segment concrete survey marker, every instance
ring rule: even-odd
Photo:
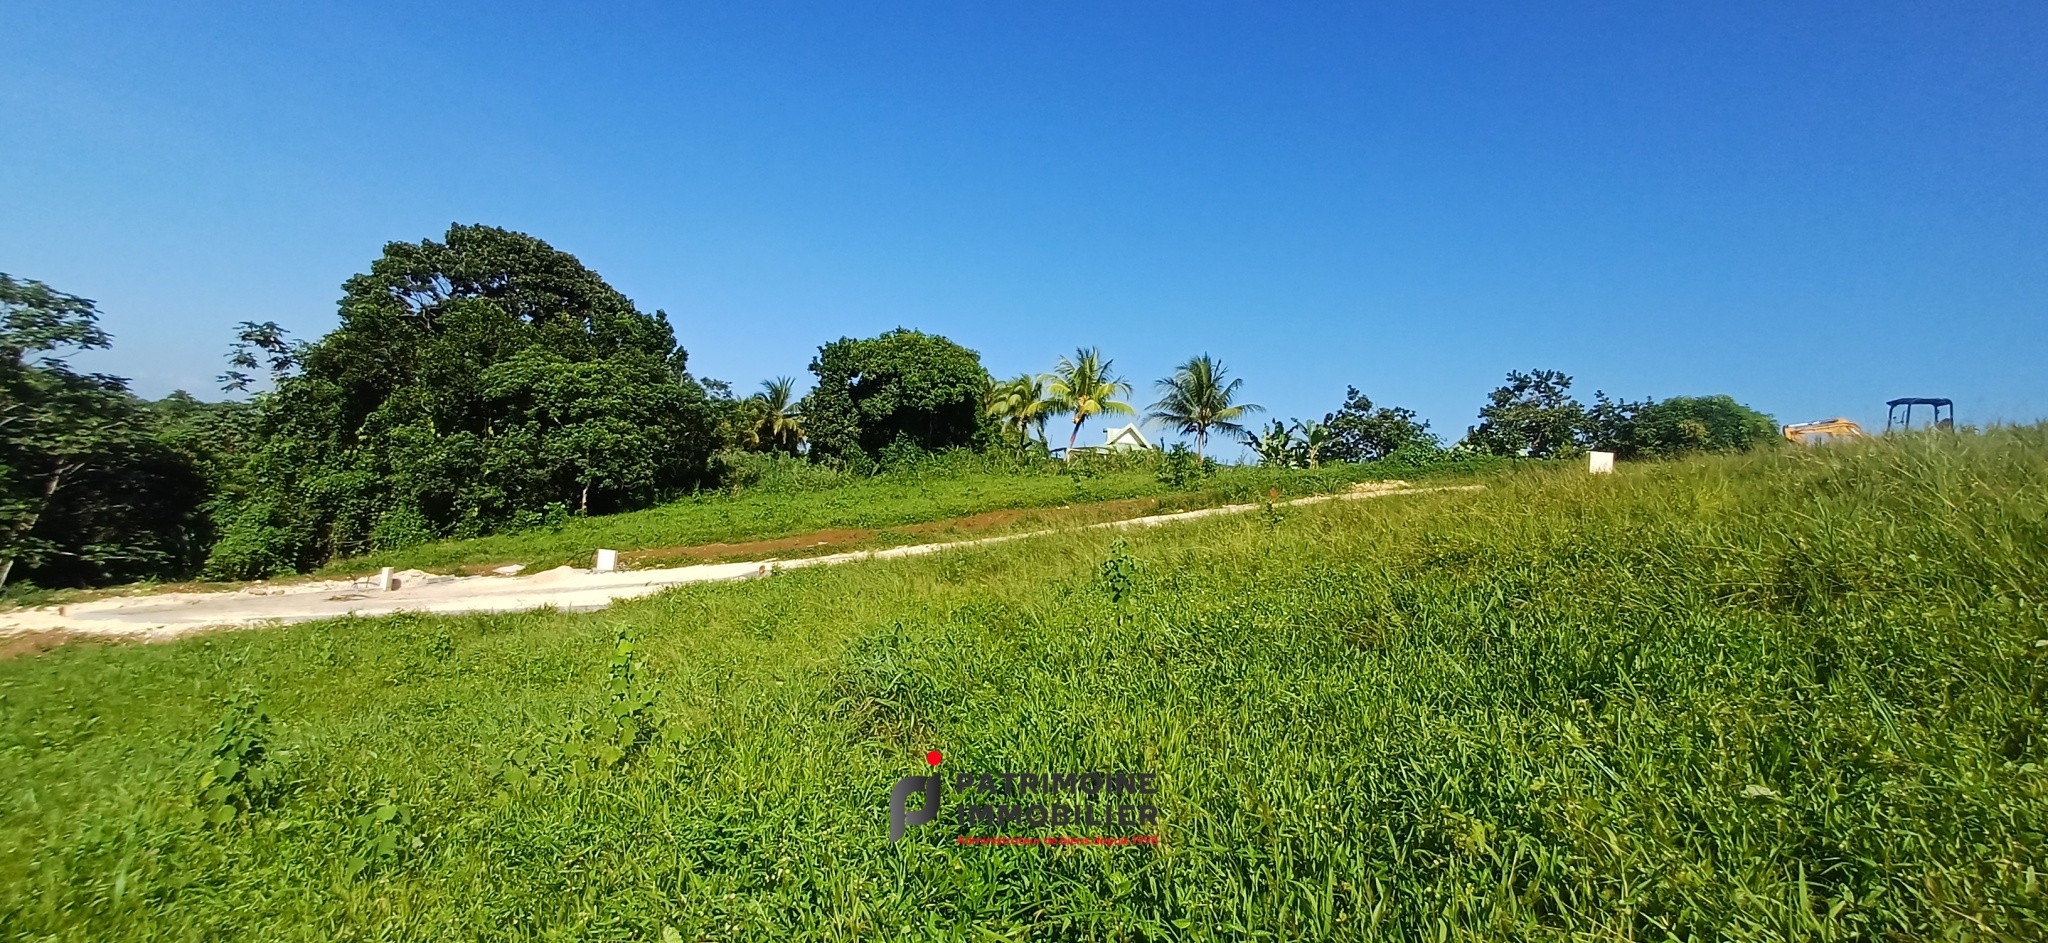
[[[989,545],[1041,536],[1062,530],[1045,530],[1000,536],[808,557],[604,572],[564,566],[530,575],[451,576],[385,568],[370,580],[334,580],[252,586],[237,591],[169,593],[111,597],[73,604],[0,613],[0,638],[37,632],[161,641],[212,627],[251,627],[351,616],[379,616],[404,612],[431,613],[511,612],[547,608],[569,611],[600,610],[614,601],[648,595],[673,586],[763,576],[774,570],[923,555],[954,548]],[[1480,490],[1482,485],[1414,487],[1403,481],[1361,483],[1348,492],[1275,502],[1275,506],[1292,506],[1420,493]],[[1240,504],[1099,523],[1063,530],[1128,529],[1252,511],[1267,505]]]

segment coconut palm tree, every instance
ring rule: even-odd
[[[1017,436],[1021,443],[1029,441],[1029,433],[1035,430],[1041,442],[1045,437],[1045,426],[1054,406],[1047,397],[1045,376],[1026,373],[991,386],[985,405],[986,415]]]
[[[752,424],[745,434],[749,448],[796,453],[804,438],[800,415],[794,401],[794,379],[786,376],[762,381],[762,391],[749,398],[748,403],[752,411]]]
[[[1103,358],[1098,348],[1077,348],[1074,358],[1062,357],[1048,379],[1047,393],[1052,405],[1050,415],[1073,415],[1073,420],[1067,454],[1070,458],[1080,427],[1091,416],[1099,413],[1137,416],[1136,409],[1115,397],[1130,395],[1130,385],[1116,377],[1112,371],[1113,361]]]
[[[1229,378],[1227,367],[1205,353],[1188,361],[1176,369],[1173,375],[1156,383],[1161,399],[1153,404],[1146,418],[1162,422],[1183,433],[1195,435],[1197,459],[1202,457],[1208,433],[1213,429],[1228,434],[1244,435],[1246,429],[1237,421],[1263,409],[1255,404],[1238,404],[1234,402],[1243,380]]]

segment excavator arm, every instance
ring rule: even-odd
[[[1868,436],[1860,425],[1848,419],[1839,417],[1835,419],[1787,425],[1783,427],[1783,435],[1789,441],[1802,444],[1822,442],[1837,438],[1860,438]]]

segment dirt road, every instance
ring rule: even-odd
[[[259,585],[232,592],[192,592],[112,597],[67,605],[0,613],[0,639],[34,633],[163,640],[213,627],[271,625],[347,616],[377,616],[401,612],[450,613],[519,611],[550,607],[571,611],[601,609],[616,600],[648,595],[675,585],[747,578],[767,574],[772,566],[786,569],[911,556],[1035,537],[1054,530],[791,559],[706,564],[602,573],[564,567],[531,575],[449,576],[412,571],[399,572],[400,587],[380,592],[365,579]],[[1399,480],[1358,485],[1350,492],[1277,502],[1281,507],[1429,492],[1478,490],[1481,485],[1413,487]],[[1074,529],[1125,529],[1252,511],[1264,505],[1242,504],[1098,523]]]

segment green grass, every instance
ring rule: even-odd
[[[1274,491],[1289,497],[1340,490],[1357,481],[1467,474],[1499,464],[1485,461],[1450,462],[1432,470],[1393,464],[1334,465],[1312,470],[1230,466],[1188,487],[1178,489],[1161,482],[1151,469],[1093,470],[1071,475],[1056,461],[1019,468],[944,461],[873,477],[837,476],[809,487],[767,487],[702,494],[642,511],[571,520],[557,528],[541,528],[466,540],[449,540],[334,562],[319,573],[333,576],[386,566],[443,572],[461,567],[515,563],[538,569],[567,563],[588,566],[597,547],[626,551],[772,539],[831,529],[877,529],[927,523],[999,510],[1046,508],[1134,498],[1160,498],[1172,510],[1260,499]],[[911,542],[883,536],[878,544]]]
[[[671,591],[598,613],[347,620],[206,636],[158,646],[77,645],[0,663],[0,936],[15,939],[537,940],[1088,939],[2026,940],[2048,936],[2048,854],[2048,430],[2038,427],[1626,468],[1611,478],[1540,466],[1493,477],[1487,490],[1325,504],[1132,533],[1122,602],[1103,575],[1117,535],[1093,531]],[[1143,769],[1159,773],[1163,844],[1156,848],[955,848],[944,824],[886,843],[886,790],[936,747],[950,770]],[[199,793],[223,699],[247,689],[266,704],[269,789],[226,825],[207,824]],[[614,683],[653,695],[650,743],[615,767],[589,768],[573,747],[602,741]],[[638,636],[638,669],[617,667],[618,631]]]

